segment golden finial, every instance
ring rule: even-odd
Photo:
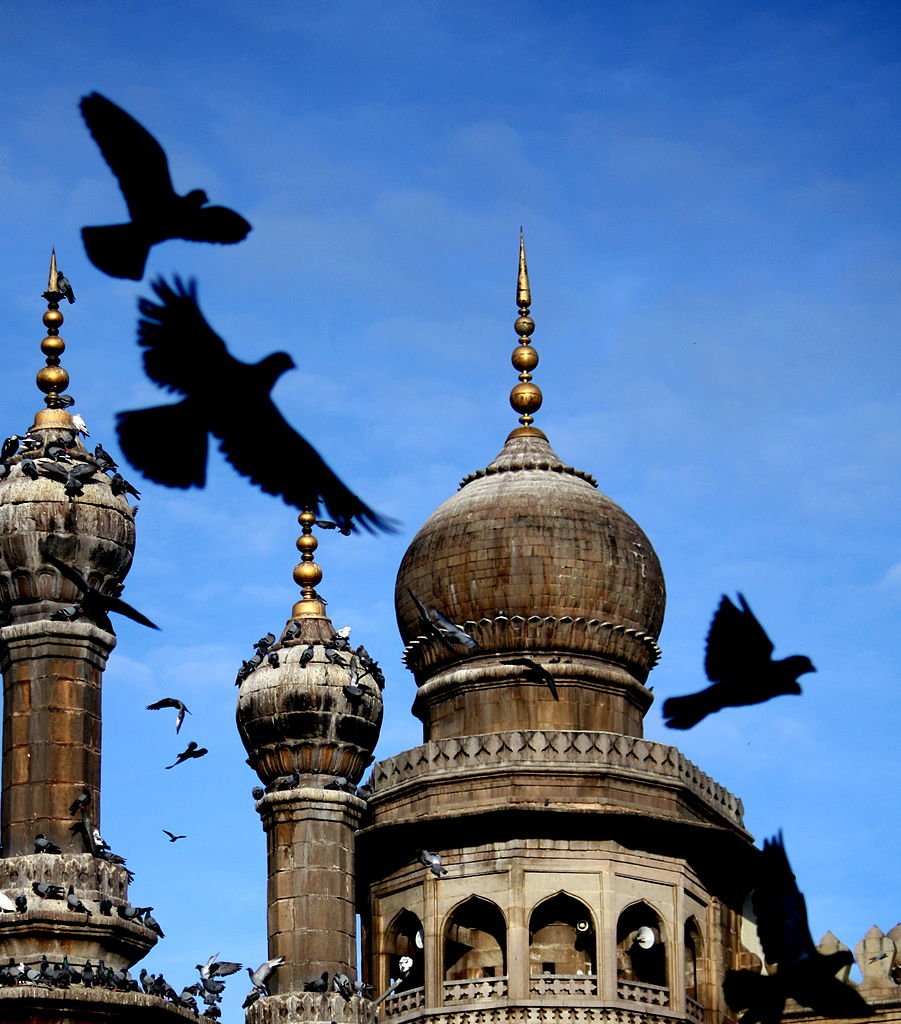
[[[314,553],[318,546],[318,541],[311,531],[318,521],[312,510],[306,509],[297,517],[302,531],[296,542],[297,549],[301,552],[301,562],[296,565],[293,571],[293,578],[302,591],[302,598],[293,605],[292,618],[326,618],[325,603],[314,588],[321,582],[323,575],[321,567],[314,561]]]
[[[530,315],[531,295],[523,233],[521,228],[516,300],[520,312],[513,326],[519,337],[519,342],[512,355],[512,364],[519,373],[519,382],[510,392],[510,403],[514,410],[520,414],[519,421],[522,426],[513,431],[510,436],[544,436],[542,432],[532,426],[534,413],[541,407],[543,397],[540,388],[532,382],[532,371],[538,365],[539,357],[530,340],[536,326]]]
[[[72,404],[72,399],[64,393],[69,383],[69,374],[60,364],[60,358],[66,347],[63,339],[58,334],[64,318],[59,309],[59,303],[65,297],[72,303],[74,299],[69,281],[58,271],[55,249],[51,253],[47,290],[42,294],[49,306],[41,318],[48,334],[41,342],[41,350],[46,358],[46,365],[37,373],[36,382],[40,391],[44,393],[47,409],[37,413],[34,426],[72,426],[66,407]]]

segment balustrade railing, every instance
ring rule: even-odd
[[[535,975],[530,978],[529,995],[543,996],[547,995],[558,996],[596,996],[598,991],[597,976],[593,975],[579,974],[575,975]]]
[[[698,1022],[703,1022],[704,1018],[704,1009],[702,1005],[693,998],[686,996],[686,1013],[689,1018]]]
[[[425,1005],[424,988],[420,986],[399,992],[387,998],[384,1002],[384,1015],[388,1017],[397,1016],[417,1009]]]
[[[658,1006],[669,1006],[669,989],[665,986],[619,980],[617,984],[617,995],[620,1000],[624,1000]]]
[[[485,1000],[507,996],[507,977],[502,977],[454,981],[445,981],[443,985],[444,1003],[450,1003],[467,1002]]]

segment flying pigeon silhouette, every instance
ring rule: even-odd
[[[169,708],[174,708],[178,710],[175,727],[178,734],[187,713],[191,713],[184,703],[180,699],[168,697],[146,706],[146,710],[159,710]]]
[[[199,758],[207,754],[208,752],[207,748],[199,748],[195,741],[190,741],[186,749],[178,755],[176,761],[165,768],[170,769],[190,759]]]
[[[82,237],[88,257],[97,268],[113,277],[141,280],[151,246],[168,239],[223,243],[241,242],[251,229],[250,224],[233,210],[219,206],[209,206],[205,191],[195,189],[182,196],[176,193],[172,184],[166,154],[159,142],[136,120],[110,100],[96,92],[82,98],[80,105],[81,113],[106,162],[117,178],[131,218],[129,223],[100,227],[82,228]]]
[[[687,730],[710,714],[730,706],[740,706],[761,703],[780,695],[802,693],[797,680],[801,674],[816,671],[808,656],[795,655],[781,660],[772,660],[774,645],[753,613],[742,594],[738,594],[740,610],[727,596],[723,596],[709,630],[706,644],[705,673],[713,685],[696,694],[666,699],[662,710],[668,727]]]
[[[102,626],[112,628],[109,622],[108,613],[112,611],[125,616],[138,623],[153,629],[160,629],[154,623],[122,599],[104,594],[89,583],[78,570],[49,554],[46,559],[82,591],[81,611],[87,618],[98,621]]]
[[[767,963],[779,965],[775,974],[762,975],[750,970],[727,970],[723,988],[726,1001],[734,1011],[745,1010],[738,1024],[779,1024],[787,998],[792,998],[802,1005],[827,1018],[869,1017],[874,1012],[856,990],[836,977],[837,971],[854,963],[852,953],[846,949],[824,955],[816,949],[810,933],[805,901],[789,863],[780,833],[771,840],[765,840],[752,899],[760,941]]]
[[[553,675],[532,659],[523,657],[502,661],[503,665],[518,666],[526,668],[523,678],[547,686],[554,700],[559,702],[559,696]]]
[[[236,469],[268,493],[281,497],[290,505],[317,510],[321,502],[340,524],[358,523],[368,530],[393,531],[393,524],[364,504],[332,471],[313,447],[285,421],[269,395],[279,376],[296,365],[286,352],[273,353],[254,365],[236,360],[207,322],[198,306],[195,282],[185,285],[177,277],[173,288],[160,278],[152,285],[160,303],[141,298],[138,341],[145,350],[143,360],[149,378],[167,390],[186,396],[176,404],[120,413],[116,422],[120,444],[130,462],[150,479],[170,487],[203,487],[206,476],[208,433],[218,438],[220,450]]]

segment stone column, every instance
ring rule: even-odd
[[[90,817],[93,824],[99,828],[100,814],[101,723],[101,680],[106,661],[116,641],[113,635],[85,621],[61,622],[46,620],[9,625],[0,630],[0,665],[3,675],[4,708],[3,713],[2,800],[0,815],[0,840],[4,856],[34,853],[34,836],[41,832],[67,852],[82,852],[81,839],[73,841],[70,829],[74,819],[68,808],[84,788],[91,793]]]
[[[269,958],[284,956],[286,961],[274,974],[269,984],[274,995],[302,991],[305,983],[316,979],[326,970],[331,978],[338,972],[356,978],[356,942],[354,884],[354,835],[366,806],[364,800],[344,791],[307,787],[275,792],[262,796],[257,805],[267,837]]]

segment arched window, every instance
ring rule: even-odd
[[[480,897],[472,896],[453,910],[447,922],[444,935],[444,981],[457,981],[506,976],[506,925],[500,909],[494,904]]]
[[[591,914],[586,905],[566,893],[559,893],[539,903],[532,912],[529,922],[530,975],[596,975],[596,936]]]
[[[388,959],[388,977],[394,980],[403,975],[403,980],[394,991],[400,992],[424,985],[424,941],[422,925],[418,917],[411,911],[404,909],[392,921],[385,936],[384,951]],[[408,961],[413,961],[405,975],[403,969],[408,965]],[[401,964],[402,957],[407,959]]]
[[[684,937],[684,979],[686,996],[696,1001],[700,999],[702,941],[701,931],[697,922],[693,917],[685,922]]]
[[[666,944],[661,918],[650,906],[642,902],[627,907],[620,916],[617,926],[617,974],[620,981],[661,986],[667,986]]]

